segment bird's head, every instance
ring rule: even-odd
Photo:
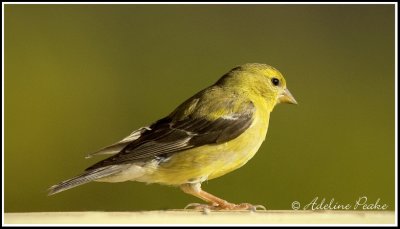
[[[297,104],[297,102],[289,91],[286,86],[286,81],[282,75],[277,69],[265,64],[251,63],[235,67],[218,80],[217,84],[223,87],[229,87],[241,93],[247,93],[248,95],[252,95],[264,98],[272,107],[279,103],[284,103]]]

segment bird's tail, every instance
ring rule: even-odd
[[[110,165],[112,166],[107,166],[86,171],[82,174],[78,176],[64,181],[58,184],[51,186],[48,190],[48,194],[49,196],[75,187],[81,185],[85,184],[92,181],[106,177],[121,171],[122,169],[123,171],[124,166],[116,165]]]

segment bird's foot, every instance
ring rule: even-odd
[[[266,210],[265,206],[259,205],[254,205],[247,203],[236,204],[230,203],[225,203],[220,205],[214,204],[213,205],[194,203],[192,203],[188,205],[183,209],[191,209],[203,211],[205,213],[207,213],[212,210],[217,210],[215,211],[222,210],[229,210],[227,211],[233,210],[231,211],[238,210],[249,210],[253,212],[255,212],[258,210]]]
[[[267,210],[265,209],[267,208],[262,205],[254,205],[247,203],[245,203],[237,204],[228,203],[220,206],[218,206],[220,210],[249,210],[253,212],[255,212],[258,210]]]
[[[185,210],[190,209],[201,211],[205,214],[207,214],[212,210],[216,210],[215,207],[217,206],[213,205],[204,204],[196,203],[191,203],[184,207]]]

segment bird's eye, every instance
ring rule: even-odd
[[[278,86],[280,82],[279,79],[275,78],[274,79],[273,77],[271,81],[274,86]]]

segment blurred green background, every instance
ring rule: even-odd
[[[289,88],[300,105],[279,105],[272,114],[267,139],[255,157],[242,168],[222,177],[202,184],[205,190],[234,202],[247,202],[264,205],[269,209],[291,209],[291,203],[296,200],[305,205],[316,197],[329,199],[333,198],[339,203],[353,203],[361,196],[368,196],[368,202],[375,203],[377,199],[394,209],[395,187],[395,113],[394,5],[5,5],[5,38],[4,159],[4,206],[6,212],[103,210],[110,211],[149,210],[183,208],[187,203],[201,201],[185,194],[177,188],[133,182],[117,183],[92,183],[49,197],[46,190],[49,186],[76,175],[103,157],[84,160],[85,155],[123,138],[135,129],[146,125],[166,115],[189,96],[213,83],[228,70],[240,64],[251,62],[267,63],[277,68],[285,75]]]

